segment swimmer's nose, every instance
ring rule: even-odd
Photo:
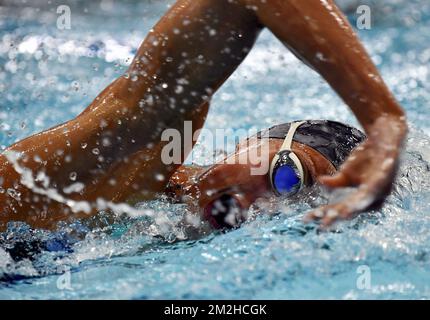
[[[232,196],[227,194],[226,194],[213,201],[205,207],[204,212],[204,218],[209,221],[212,226],[217,229],[230,229],[238,227],[240,224],[246,220],[245,211],[242,207],[239,201]]]

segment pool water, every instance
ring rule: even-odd
[[[224,233],[210,232],[182,223],[190,215],[185,205],[171,204],[162,198],[137,205],[157,213],[154,217],[116,217],[102,212],[93,219],[60,225],[56,232],[33,230],[21,223],[11,223],[7,232],[0,234],[0,299],[105,299],[308,299],[403,299],[430,298],[430,52],[430,3],[426,0],[359,1],[369,3],[373,13],[372,30],[357,30],[393,93],[407,111],[411,129],[395,189],[382,210],[365,214],[350,222],[340,224],[331,232],[319,233],[314,225],[304,225],[300,220],[310,208],[340,195],[312,189],[297,202],[271,200],[251,208],[249,220],[239,229]],[[49,1],[38,0],[18,5],[11,1],[3,1],[0,7],[0,144],[2,149],[17,140],[71,118],[83,110],[106,85],[123,73],[145,35],[172,1]],[[206,126],[210,129],[225,128],[238,129],[264,128],[276,123],[305,118],[338,120],[358,125],[351,113],[321,78],[293,57],[268,31],[264,31],[250,55],[214,98]],[[59,30],[56,26],[56,7],[66,2],[72,10],[71,30]],[[194,162],[202,164],[207,162],[209,147],[202,141],[194,152]],[[340,1],[342,8],[356,8],[355,1]],[[348,14],[353,25],[357,17],[352,9]]]

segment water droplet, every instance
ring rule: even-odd
[[[148,95],[145,101],[146,101],[146,103],[150,106],[152,106],[154,103],[154,97],[152,95]]]
[[[69,175],[69,179],[72,181],[76,181],[77,177],[77,173],[75,172],[71,172]]]
[[[111,144],[111,142],[109,138],[103,138],[102,143],[103,146],[106,147],[110,146]]]
[[[100,154],[100,150],[98,148],[94,148],[93,150],[92,148],[92,153],[95,155],[99,155]]]
[[[102,119],[100,122],[100,128],[102,128],[102,129],[108,126],[108,124],[106,120]]]
[[[157,181],[164,181],[165,180],[165,176],[162,174],[156,174],[155,177]]]
[[[81,143],[81,147],[82,149],[86,149],[86,148],[88,144],[86,143]]]
[[[338,211],[334,209],[331,209],[327,211],[327,217],[330,218],[335,218],[339,216],[339,212]]]
[[[22,200],[20,199],[21,193],[14,189],[10,188],[7,189],[7,194],[11,197],[18,201]]]
[[[181,94],[184,90],[183,86],[179,85],[177,87],[176,85],[175,92],[177,94]]]

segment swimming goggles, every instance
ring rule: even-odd
[[[269,171],[270,182],[273,190],[278,196],[286,195],[290,196],[300,191],[305,186],[306,173],[305,169],[297,155],[292,150],[292,144],[294,136],[297,130],[302,124],[306,123],[306,121],[296,122],[291,124],[283,143],[279,151],[272,160]]]

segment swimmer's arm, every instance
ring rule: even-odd
[[[243,0],[249,5],[254,7],[256,13],[263,25],[267,26],[277,37],[299,57],[317,71],[345,101],[366,131],[368,139],[359,149],[354,152],[335,176],[322,178],[321,182],[330,187],[338,187],[355,186],[359,188],[343,201],[320,209],[308,216],[309,220],[321,218],[324,225],[328,225],[339,219],[352,217],[356,214],[381,204],[390,191],[397,169],[399,154],[406,135],[407,129],[404,112],[388,89],[375,66],[345,17],[331,0],[265,0]]]
[[[180,145],[182,158],[176,163],[168,166],[162,158],[162,150],[166,142],[161,141],[162,130],[175,128],[182,138],[184,134],[184,121],[191,121],[194,133],[203,126],[209,106],[211,96],[233,72],[251,49],[262,27],[253,13],[240,4],[225,0],[178,0],[151,30],[141,45],[126,74],[113,82],[77,117],[61,125],[29,137],[10,146],[0,157],[1,188],[12,191],[0,193],[0,230],[11,220],[25,221],[33,227],[54,228],[57,221],[91,216],[108,203],[136,202],[142,199],[150,199],[156,193],[163,191],[169,178],[190,150],[189,146]],[[21,155],[16,164],[11,162],[8,156]],[[42,181],[33,181],[29,175],[47,177]],[[22,166],[28,174],[21,176]],[[79,191],[72,192],[77,186]]]

